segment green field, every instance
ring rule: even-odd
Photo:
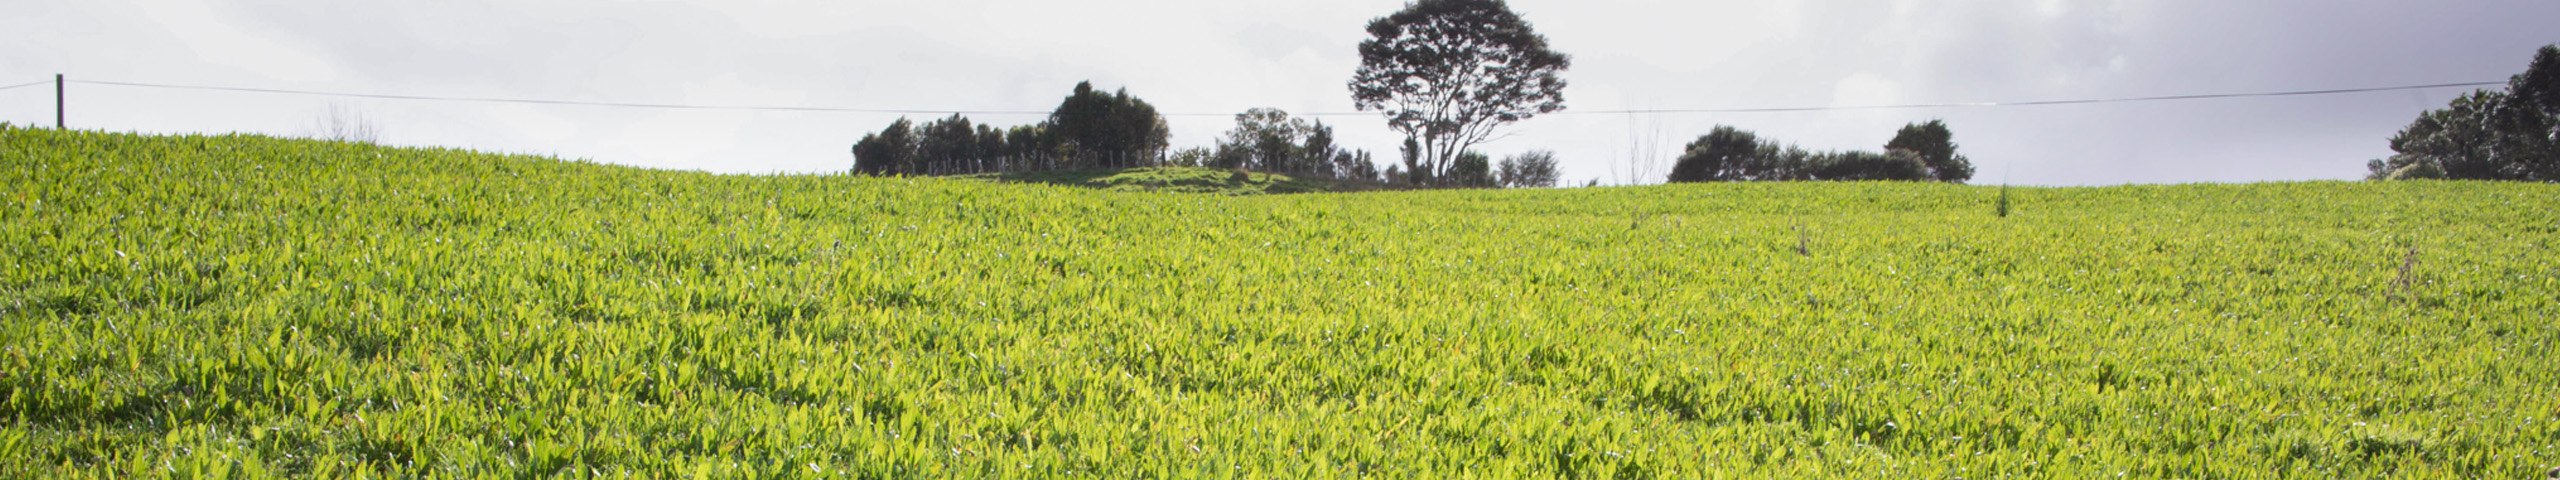
[[[2560,186],[2481,182],[2292,183],[2015,189],[2012,215],[1993,215],[1997,187],[1894,183],[1806,183],[1226,196],[949,179],[707,175],[525,157],[246,136],[150,136],[0,127],[0,396],[0,477],[379,477],[1320,478],[2538,478],[2560,459]]]

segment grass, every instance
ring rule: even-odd
[[[946,179],[720,175],[655,171],[515,156],[244,136],[149,136],[0,128],[0,339],[0,478],[236,477],[1335,478],[2533,478],[2560,461],[2560,322],[2560,186],[2477,182],[2296,183],[2011,189],[2022,209],[1995,217],[1998,188],[1898,183],[1736,184],[1581,189],[1220,196]]]
[[[1113,170],[1052,171],[971,175],[960,177],[1018,183],[1033,183],[1129,192],[1145,191],[1231,195],[1249,195],[1392,190],[1392,186],[1370,182],[1296,178],[1286,175],[1261,172],[1241,172],[1224,169],[1193,167],[1145,167]]]

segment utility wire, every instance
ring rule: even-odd
[[[942,115],[1049,115],[1047,111],[890,109],[786,106],[671,104],[585,101],[492,97],[470,97],[361,93],[90,80],[66,80],[71,83],[150,88],[225,91],[295,95],[408,100],[672,109],[869,113]],[[1761,113],[1934,108],[1981,108],[2097,104],[2187,100],[2324,95],[2500,85],[2506,82],[2463,82],[2362,88],[2241,93],[2202,94],[2008,102],[1987,102],[1827,106],[1693,109],[1646,109],[1561,111],[1552,114],[1610,114]],[[1292,115],[1302,117],[1376,115],[1372,112],[1318,112]],[[1159,113],[1165,116],[1231,116],[1231,113]],[[1,90],[50,83],[43,81],[0,88]]]
[[[705,105],[606,102],[484,97],[464,97],[334,92],[259,88],[181,85],[115,81],[67,80],[71,83],[173,89],[204,90],[339,97],[408,100],[446,101],[614,107],[707,110],[740,110],[920,114],[942,114],[946,113],[991,115],[1012,114],[1031,114],[1048,115],[1048,111],[968,111],[846,108],[783,106]]]
[[[53,83],[53,80],[45,80],[41,81],[7,86],[0,86],[0,90],[8,90],[17,88],[41,85],[49,83]]]
[[[1579,112],[1587,114],[1731,113],[1789,112],[1815,111],[1938,108],[2001,107],[2066,105],[2255,97],[2271,97],[2321,95],[2459,87],[2503,85],[2507,82],[2465,82],[2419,85],[2343,89],[2215,94],[2201,94],[2088,99],[2006,102],[1988,102],[1844,106],[1706,109],[1676,109],[1601,111]]]

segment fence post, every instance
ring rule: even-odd
[[[64,119],[64,76],[58,72],[56,76],[57,110],[57,130],[62,130],[66,129]]]

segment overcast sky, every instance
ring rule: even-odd
[[[1656,183],[1681,145],[1721,123],[1812,149],[1879,149],[1903,123],[1943,117],[1979,170],[1975,183],[2071,185],[2359,178],[2364,160],[2389,155],[2385,139],[2421,112],[2468,89],[2093,105],[1760,113],[1631,115],[1570,112],[2024,101],[2327,89],[2502,80],[2524,69],[2536,47],[2560,41],[2560,2],[2523,0],[2381,1],[1865,1],[1787,2],[1516,0],[1511,5],[1573,60],[1564,113],[1514,123],[1509,137],[1478,148],[1498,157],[1532,149],[1556,150],[1570,182]],[[1366,21],[1400,9],[1402,0],[1205,1],[541,1],[535,0],[215,1],[0,0],[0,87],[51,78],[387,94],[618,102],[939,110],[1048,111],[1082,79],[1143,98],[1171,116],[1175,147],[1209,145],[1247,108],[1273,107],[1296,113],[1355,113],[1347,89]],[[163,133],[235,131],[304,136],[332,105],[357,111],[379,126],[384,143],[543,154],[649,167],[743,173],[844,171],[851,143],[899,114],[673,110],[342,98],[74,84],[68,90],[72,128]],[[1375,114],[1324,116],[1347,145],[1390,157],[1400,138]],[[0,91],[0,122],[51,125],[54,91],[50,85]],[[1038,115],[972,115],[975,121],[1007,125],[1037,122]]]

